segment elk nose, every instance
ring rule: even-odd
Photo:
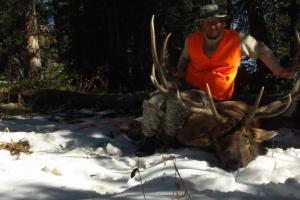
[[[232,171],[236,170],[241,167],[241,166],[240,162],[236,161],[231,161],[227,163],[226,164],[226,169],[230,171]]]

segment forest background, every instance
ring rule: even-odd
[[[48,89],[63,90],[97,94],[110,93],[127,93],[141,91],[150,91],[154,89],[149,78],[152,61],[150,49],[150,34],[149,25],[152,14],[156,16],[155,21],[158,47],[162,45],[162,41],[167,33],[171,32],[172,34],[169,46],[169,63],[171,68],[175,68],[184,44],[185,37],[192,31],[197,30],[195,23],[198,8],[208,2],[197,0],[132,0],[128,1],[120,0],[0,0],[0,68],[1,92],[23,92],[27,90]],[[218,0],[217,3],[225,8],[232,17],[231,22],[226,26],[250,34],[270,47],[283,66],[290,66],[291,58],[296,52],[296,44],[294,38],[294,29],[299,23],[298,17],[300,0],[227,0],[222,1]],[[265,86],[266,94],[280,94],[286,92],[292,85],[292,81],[288,81],[272,76],[269,70],[261,63],[247,58],[243,58],[236,81],[236,94],[256,94],[261,86]]]

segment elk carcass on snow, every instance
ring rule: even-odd
[[[158,57],[156,47],[154,24],[154,18],[153,16],[150,24],[151,34],[151,48],[153,63],[151,78],[152,82],[158,91],[171,98],[176,98],[183,105],[192,112],[181,128],[177,131],[176,140],[180,143],[188,146],[213,149],[219,159],[225,168],[235,169],[239,167],[244,167],[258,155],[262,153],[262,142],[275,136],[277,132],[260,129],[258,121],[261,118],[269,118],[278,116],[285,112],[290,106],[293,100],[300,92],[300,80],[297,80],[292,90],[287,96],[262,106],[259,105],[263,94],[264,88],[262,87],[253,105],[249,105],[242,101],[230,101],[214,102],[210,92],[209,85],[206,85],[206,93],[209,101],[208,105],[196,101],[189,96],[187,91],[178,90],[177,83],[166,79],[165,74],[167,72],[166,63],[167,45],[170,35],[166,37],[162,47],[160,59]],[[299,69],[300,61],[300,54],[299,50],[294,60],[291,70],[295,70]],[[300,48],[300,40],[298,31],[295,31],[298,43]]]

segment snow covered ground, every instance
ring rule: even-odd
[[[22,140],[28,140],[31,147],[32,154],[11,155],[8,150],[0,150],[0,199],[7,200],[13,199],[22,200],[37,200],[118,199],[122,200],[139,199],[178,199],[225,200],[250,199],[267,200],[300,199],[300,149],[290,148],[283,150],[279,148],[269,149],[266,155],[260,156],[246,167],[232,172],[225,171],[218,167],[218,161],[213,154],[192,148],[172,149],[167,152],[158,151],[153,155],[146,157],[139,158],[133,155],[137,147],[118,131],[132,121],[131,117],[122,117],[109,112],[93,113],[87,110],[81,110],[81,113],[75,112],[70,115],[74,117],[77,113],[86,117],[67,119],[67,113],[56,114],[52,116],[39,116],[28,118],[18,117],[14,119],[0,121],[0,144]],[[280,137],[287,142],[292,142],[296,145],[300,145],[300,138],[290,130],[282,128]]]

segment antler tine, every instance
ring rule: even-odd
[[[153,84],[156,88],[157,89],[161,92],[161,93],[166,94],[168,93],[168,89],[165,88],[158,83],[156,76],[154,64],[152,66],[152,73],[150,77]]]
[[[191,112],[193,113],[204,114],[212,115],[212,112],[204,106],[203,105],[188,98],[186,98],[182,96],[180,91],[178,89],[177,92],[177,98],[180,103]],[[190,106],[185,103],[192,104],[194,104],[194,106]]]
[[[163,73],[163,71],[160,63],[158,59],[156,47],[155,31],[154,24],[154,14],[151,19],[150,29],[151,37],[151,49],[152,57],[154,64],[155,69],[158,71],[159,77],[162,83],[163,87],[167,88],[167,81],[164,76]],[[167,47],[167,43],[170,36],[170,34],[166,37],[165,42],[165,43]]]
[[[293,60],[293,64],[291,68],[291,71],[298,72],[299,72],[300,66],[300,38],[299,33],[296,27],[294,31],[295,34],[296,42],[298,46],[298,48],[296,49],[298,49]]]
[[[294,86],[290,93],[285,98],[278,100],[272,102],[268,104],[258,108],[258,110],[256,113],[255,117],[258,118],[266,118],[275,117],[280,115],[287,111],[291,105],[292,101],[298,96],[300,95],[300,79],[298,79],[294,85]]]
[[[262,110],[255,114],[255,118],[269,118],[278,116],[282,114],[288,110],[290,106],[292,101],[292,97],[290,93],[287,98],[287,99],[283,100],[287,102],[283,102],[280,100],[275,101],[265,106],[259,108],[258,110]],[[268,111],[269,106],[270,108],[271,106],[272,110]],[[285,106],[282,106],[283,105]]]
[[[275,117],[282,114],[286,111],[287,111],[291,104],[293,99],[300,95],[300,79],[298,78],[294,84],[293,88],[292,89],[286,98],[279,100],[274,101],[266,105],[259,108],[255,116],[257,118],[264,118]],[[300,53],[299,55],[300,45],[300,38],[298,30],[295,27],[295,36],[299,47],[295,58],[294,59],[292,69],[293,70],[297,71],[299,67],[300,57],[299,59]]]
[[[219,114],[217,111],[216,107],[214,103],[213,97],[212,97],[210,89],[208,83],[206,83],[206,90],[209,98],[208,98],[211,110],[213,114],[213,115],[217,121],[222,123],[225,122],[225,118],[224,118],[220,115]]]
[[[242,124],[249,124],[252,120],[254,117],[259,105],[262,96],[264,91],[264,87],[262,87],[260,91],[258,97],[257,95],[256,100],[254,104],[247,114],[242,120]]]
[[[181,94],[180,92],[180,100],[185,102],[187,104],[191,106],[200,108],[204,108],[206,106],[201,102],[202,103],[193,100],[189,98],[182,95]]]
[[[201,103],[195,101],[187,97],[182,96],[181,92],[178,89],[177,92],[177,97],[179,102],[190,111],[194,113],[202,114],[205,113],[213,116],[218,122],[223,123],[226,121],[225,118],[224,118],[218,113],[212,97],[210,89],[207,83],[206,86],[210,106],[210,110]]]
[[[169,39],[171,35],[171,33],[169,33],[166,37],[163,44],[161,53],[160,58],[161,64],[162,62],[161,66],[163,70],[166,70],[167,56],[167,47]]]
[[[293,87],[291,91],[291,95],[293,99],[297,97],[300,93],[300,79],[299,77],[296,81],[296,82]]]
[[[294,29],[296,40],[299,47],[300,45],[300,36],[298,31],[296,27],[295,26],[295,31]]]

